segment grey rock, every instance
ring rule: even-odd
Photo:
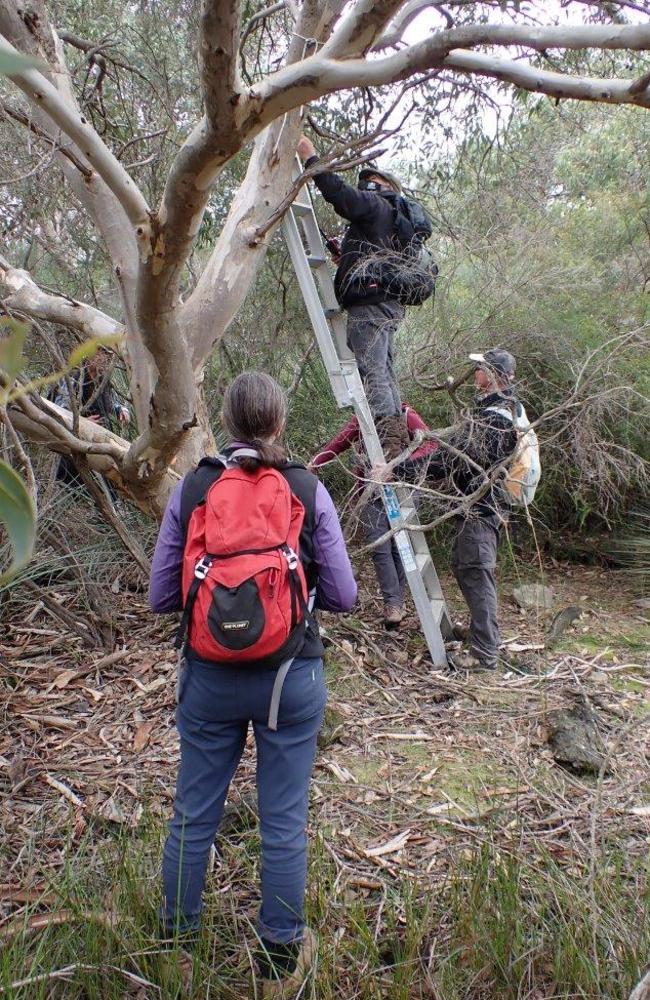
[[[320,750],[326,749],[341,738],[346,720],[342,713],[332,706],[328,704],[325,709],[323,724],[317,738],[317,745]]]
[[[513,588],[513,596],[516,603],[523,609],[542,610],[550,610],[554,602],[554,592],[550,587],[539,584],[522,584]]]
[[[597,726],[597,718],[591,707],[583,697],[579,697],[573,705],[567,709],[550,712],[548,719],[548,742],[556,762],[576,773],[598,775],[603,767],[604,758]],[[605,768],[604,774],[609,773],[609,768]]]

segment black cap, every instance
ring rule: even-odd
[[[481,353],[473,353],[469,355],[470,360],[474,361],[478,366],[484,366],[493,370],[500,375],[511,381],[514,377],[516,369],[516,362],[514,356],[504,349],[494,348]]]

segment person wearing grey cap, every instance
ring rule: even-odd
[[[335,289],[339,303],[347,312],[347,342],[355,357],[381,441],[387,458],[394,458],[409,445],[409,436],[402,413],[402,402],[394,371],[394,336],[405,314],[405,307],[398,299],[396,288],[382,287],[373,270],[371,259],[394,246],[396,231],[396,204],[403,190],[399,181],[393,174],[368,165],[360,171],[357,189],[332,172],[317,173],[313,179],[324,198],[332,205],[337,214],[349,222],[337,258]],[[302,135],[296,151],[309,168],[319,158],[310,139]]]
[[[506,350],[496,348],[480,353],[473,353],[468,356],[475,366],[474,381],[476,396],[473,408],[448,442],[455,448],[455,454],[442,445],[436,453],[421,460],[408,460],[393,468],[392,476],[413,481],[424,476],[425,480],[448,480],[454,491],[454,502],[480,491],[475,501],[461,507],[455,519],[456,532],[452,553],[452,569],[470,612],[469,654],[458,654],[450,658],[455,666],[467,669],[495,669],[498,663],[500,640],[497,612],[496,562],[499,537],[508,517],[509,505],[497,482],[481,493],[483,477],[476,467],[488,472],[514,453],[518,440],[515,421],[524,412],[513,387],[516,365],[514,357]],[[388,465],[372,470],[378,478],[386,479],[390,473]]]

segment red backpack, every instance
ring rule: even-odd
[[[186,639],[193,653],[200,658],[224,664],[265,661],[270,668],[298,654],[303,643],[308,616],[306,577],[297,553],[306,508],[293,493],[285,477],[277,469],[261,466],[254,472],[244,471],[236,462],[237,458],[258,456],[252,449],[239,449],[228,457],[218,456],[225,469],[208,489],[204,500],[194,508],[189,519],[183,559],[182,586],[184,610],[176,645],[181,646]]]

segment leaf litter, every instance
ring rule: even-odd
[[[650,681],[648,656],[627,650],[624,639],[632,597],[617,579],[586,569],[573,580],[559,570],[551,582],[560,599],[575,605],[590,583],[588,605],[552,650],[541,651],[548,623],[540,616],[503,603],[504,632],[514,650],[512,670],[472,675],[431,670],[412,614],[398,637],[380,629],[376,598],[364,593],[362,610],[348,617],[323,616],[330,643],[327,655],[330,699],[337,718],[332,741],[316,758],[310,820],[336,870],[339,890],[370,898],[407,878],[419,891],[436,892],[448,877],[450,865],[491,841],[505,857],[516,845],[535,857],[543,847],[570,870],[588,871],[595,851],[620,839],[622,816],[628,859],[645,855],[650,828],[650,791],[646,763]],[[86,916],[57,908],[54,889],[70,843],[92,832],[99,842],[114,828],[135,830],[147,814],[162,821],[170,812],[179,749],[174,723],[176,661],[170,645],[175,623],[151,617],[144,602],[131,595],[118,596],[118,650],[105,656],[87,649],[78,633],[52,630],[45,610],[8,623],[0,645],[0,665],[4,709],[0,740],[0,825],[6,876],[0,890],[0,937]],[[564,710],[578,698],[586,699],[597,719],[606,769],[592,780],[566,771],[553,759],[546,729],[550,712]],[[230,795],[230,808],[250,797],[254,786],[254,750],[251,739]],[[586,617],[594,634],[607,638],[608,655],[580,643]],[[219,893],[228,889],[228,871],[217,864],[215,878]],[[254,913],[254,886],[247,907]]]

